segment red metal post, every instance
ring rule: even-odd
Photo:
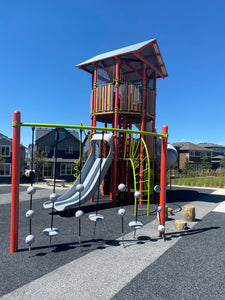
[[[94,66],[94,75],[93,82],[94,80],[93,87],[94,92],[93,95],[93,105],[92,120],[91,119],[92,126],[96,127],[96,100],[97,92],[96,94],[97,86],[97,66]],[[91,197],[90,202],[94,203],[94,197],[95,196]],[[91,130],[91,133],[94,133],[95,131],[96,130]]]
[[[125,184],[126,184],[126,168],[127,164],[125,160],[123,160],[122,163],[122,180],[121,182]],[[121,144],[122,144],[122,153],[121,158],[123,159],[126,152],[126,151],[125,147],[127,143],[126,144],[127,134],[123,134],[123,140]],[[127,121],[125,116],[123,119],[123,129],[127,129]],[[124,194],[123,192],[121,196],[123,201],[124,201],[125,192]]]
[[[161,144],[161,165],[160,184],[161,189],[160,196],[160,206],[162,207],[162,211],[160,212],[159,225],[161,225],[165,226],[165,214],[166,196],[166,175],[167,167],[166,169],[167,163],[167,137],[162,137]],[[162,134],[168,134],[168,126],[166,125],[165,124],[162,128]],[[160,232],[159,231],[159,236],[163,235]]]
[[[154,173],[154,177],[156,176],[155,171],[155,164],[156,152],[155,154],[156,148],[156,139],[154,136],[153,147],[153,153],[152,168]],[[156,132],[155,123],[155,117],[152,121],[152,132],[154,133]],[[154,200],[154,191],[153,194],[151,196],[151,201],[153,204]]]
[[[155,172],[155,167],[156,151],[156,137],[154,137],[153,152],[153,157],[152,166],[154,173],[154,179],[156,175]],[[156,124],[155,126],[156,120],[156,102],[155,104],[154,119],[152,119],[152,132],[155,133],[156,131]],[[157,74],[155,72],[154,84],[154,88],[156,94],[157,84]],[[154,194],[153,192],[151,199],[152,202],[154,202]]]
[[[130,160],[128,160],[128,164],[127,177],[127,196],[129,200],[130,198],[130,188],[131,172],[131,164]],[[131,134],[129,134],[128,139],[128,143],[126,151],[127,153],[125,154],[129,157],[130,157],[131,141]],[[128,127],[130,131],[132,128],[132,121],[129,120]]]
[[[10,252],[13,253],[18,251],[18,241],[19,219],[19,195],[20,173],[20,126],[13,126],[13,131],[12,154],[12,179],[11,202],[11,220],[10,243]],[[17,122],[20,123],[21,121],[21,115],[19,111],[14,111],[13,116],[13,122]]]
[[[96,94],[97,86],[97,66],[95,66],[94,69],[94,81],[93,85],[94,89],[93,102],[93,126],[96,126],[96,96],[97,92]]]
[[[107,143],[108,142],[104,141],[104,159],[106,157],[107,153]],[[105,195],[105,177],[102,182],[102,195]],[[105,122],[105,128],[107,128],[107,122]],[[107,131],[104,132],[107,133]]]

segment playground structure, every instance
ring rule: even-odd
[[[164,78],[168,76],[165,65],[155,38],[147,41],[96,56],[77,65],[78,68],[92,74],[91,108],[90,112],[91,118],[91,126],[97,126],[97,122],[103,123],[105,127],[111,126],[112,128],[131,129],[135,124],[141,132],[151,129],[152,134],[156,132],[155,126],[156,108],[156,90],[158,78]],[[114,131],[114,139],[113,160],[111,168],[111,172],[110,197],[115,205],[117,195],[117,187],[120,182],[127,182],[127,196],[130,197],[130,167],[132,163],[136,176],[136,183],[139,187],[139,191],[145,196],[140,198],[140,203],[147,202],[147,207],[150,200],[150,189],[146,187],[145,181],[150,181],[150,169],[152,169],[152,178],[154,178],[156,149],[155,148],[156,140],[152,137],[141,135],[137,143],[131,140],[131,136],[125,137],[123,133],[118,134]],[[151,194],[153,194],[153,183],[152,185]],[[104,192],[104,180],[103,182],[103,194]],[[127,143],[125,148],[123,143]],[[123,153],[125,149],[128,153]],[[130,152],[133,148],[133,153]]]
[[[161,134],[155,132],[156,84],[157,78],[164,78],[168,76],[156,40],[152,40],[97,56],[76,66],[92,74],[91,111],[91,126],[85,126],[50,124],[21,123],[20,112],[16,111],[13,116],[13,146],[12,169],[12,193],[11,216],[11,235],[10,252],[16,252],[18,248],[19,183],[19,160],[20,130],[20,126],[40,127],[86,129],[91,131],[92,138],[91,145],[100,140],[96,131],[105,132],[104,146],[104,159],[101,167],[100,160],[95,158],[94,147],[83,169],[82,182],[84,189],[81,193],[78,189],[79,176],[72,189],[55,201],[53,206],[51,201],[44,204],[46,208],[54,208],[58,210],[63,210],[77,205],[90,199],[98,188],[98,179],[103,182],[103,195],[105,191],[104,177],[111,164],[110,187],[110,197],[114,205],[119,195],[117,187],[121,182],[125,183],[127,190],[127,197],[130,197],[131,183],[131,170],[133,170],[134,185],[135,195],[135,212],[138,204],[146,203],[145,209],[149,214],[150,195],[154,195],[153,187],[155,183],[160,185],[160,212],[159,225],[165,227],[165,204],[167,157],[167,145],[168,127],[164,125]],[[161,138],[161,155],[160,182],[154,182],[155,173],[156,137]],[[105,126],[97,126],[97,122],[103,123]],[[139,130],[133,130],[132,125],[136,126]],[[159,231],[159,236],[164,231]]]

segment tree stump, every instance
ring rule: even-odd
[[[184,208],[184,220],[187,221],[193,221],[191,222],[195,221],[195,207],[190,205],[185,205]]]
[[[187,222],[183,220],[175,220],[175,228],[179,230],[186,230],[187,228]]]
[[[173,211],[171,207],[170,209],[168,206],[168,214],[173,215]]]

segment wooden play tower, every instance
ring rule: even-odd
[[[158,78],[164,78],[168,76],[166,68],[157,43],[156,39],[152,39],[147,41],[102,54],[94,57],[76,66],[92,74],[91,109],[90,108],[91,122],[91,126],[97,126],[97,122],[103,123],[104,127],[108,127],[126,129],[131,129],[134,125],[141,131],[150,131],[155,132],[156,104],[156,90]],[[120,182],[126,182],[128,189],[128,197],[130,192],[130,162],[123,159],[130,155],[131,147],[131,136],[124,136],[123,134],[114,132],[114,159],[111,168],[111,173],[110,196],[114,203],[116,203],[117,191],[117,187]],[[147,146],[149,158],[151,162],[151,168],[154,168],[155,150],[153,137],[146,138],[142,135],[144,139],[134,142],[139,144],[140,175],[144,162],[143,158],[145,150],[144,141]],[[143,183],[143,178],[140,178],[140,191],[144,190]]]

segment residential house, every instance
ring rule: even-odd
[[[57,159],[56,168],[56,179],[63,179],[67,181],[74,181],[74,168],[75,166],[74,161],[79,158],[80,152],[80,142],[78,132],[74,130],[68,130],[61,128],[57,129],[37,128],[36,131],[36,144],[35,149],[40,152],[44,151],[47,155],[45,162],[42,169],[42,177],[46,179],[54,177],[54,149],[57,135],[57,151],[56,155]]]
[[[192,169],[197,171],[200,170],[200,166],[204,158],[207,158],[207,161],[211,163],[212,151],[212,150],[203,147],[199,145],[188,142],[180,142],[178,143],[173,143],[173,145],[178,151],[179,161],[178,159],[179,172],[180,170],[181,172],[184,167],[184,166],[187,159],[190,165],[191,165]]]
[[[221,160],[225,155],[225,146],[220,145],[211,143],[200,143],[199,145],[205,148],[212,150],[212,158],[211,163],[212,161],[212,166],[215,170],[216,169],[220,166],[220,162]]]
[[[0,134],[0,156],[1,160],[0,167],[0,182],[9,183],[11,183],[12,162],[12,139],[11,139],[6,136],[2,134]],[[21,145],[20,146],[20,176],[21,178],[24,174],[25,166],[25,146]]]

